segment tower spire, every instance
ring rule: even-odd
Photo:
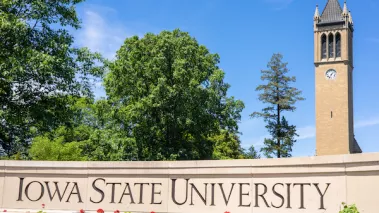
[[[320,19],[320,15],[318,5],[316,5],[316,8],[314,16],[314,20],[319,20]]]
[[[353,20],[350,10],[349,13],[349,21],[353,26]]]
[[[342,15],[343,11],[341,6],[338,0],[328,0],[328,1],[321,15],[320,20],[321,23],[328,23],[339,22],[343,21],[343,19]]]
[[[344,2],[344,6],[342,16],[345,17],[349,16],[349,12],[347,6],[346,0]]]

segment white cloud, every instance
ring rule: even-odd
[[[263,120],[259,119],[247,119],[243,121],[242,121],[239,126],[239,130],[243,133],[240,138],[241,138],[242,143],[242,147],[247,149],[248,148],[253,145],[255,147],[262,147],[263,145],[264,139],[269,137],[269,135],[260,136],[262,133],[266,133],[267,131],[265,128],[265,124]]]
[[[297,134],[299,135],[297,139],[298,140],[303,140],[311,138],[314,138],[315,136],[316,130],[314,126],[305,126],[307,127],[302,127],[297,129]]]
[[[269,138],[272,136],[268,135],[269,134],[258,137],[246,138],[243,139],[243,145],[242,143],[243,148],[248,148],[252,145],[255,147],[262,147],[264,144],[264,139]],[[297,129],[297,134],[298,132],[299,137],[295,138],[298,140],[303,140],[313,138],[315,137],[315,127],[313,126],[305,126],[307,127],[302,127]]]
[[[126,38],[136,35],[142,38],[143,34],[126,27],[127,24],[119,22],[120,19],[115,9],[103,6],[102,5],[86,4],[84,8],[79,13],[79,17],[82,21],[82,27],[74,34],[76,39],[75,44],[80,47],[88,47],[92,51],[101,53],[105,57],[111,60],[115,58],[116,53],[120,48]],[[94,93],[96,98],[105,97],[105,91],[102,84],[101,79],[93,79],[92,86],[93,84]]]
[[[264,136],[263,136],[255,138],[247,139],[243,140],[242,148],[248,149],[249,148],[252,146],[256,147],[254,148],[261,147],[264,145],[264,139],[266,138],[270,138],[270,135],[266,135]]]
[[[379,125],[379,117],[375,118],[373,118],[365,120],[359,121],[355,123],[355,128],[361,128],[368,127],[372,126]]]
[[[315,126],[305,126],[307,127],[302,127],[297,129],[297,132],[299,136],[297,139],[298,140],[303,140],[316,137],[315,136],[316,130]],[[357,121],[354,126],[356,130],[357,129],[373,126],[379,125],[379,117],[375,117],[377,118],[373,118],[365,120]]]
[[[297,128],[297,133],[299,136],[295,139],[300,140],[304,140],[314,138],[316,134],[316,130],[315,126],[307,126],[303,127]],[[379,117],[369,119],[365,120],[357,121],[354,126],[357,129],[362,128],[379,125]],[[251,145],[258,146],[258,147],[263,145],[263,142],[265,138],[269,138],[271,136],[267,135],[264,135],[264,136],[252,138],[244,140],[244,145],[243,143],[244,148],[251,146]]]
[[[117,22],[112,20],[107,20],[107,15],[112,14],[116,14],[116,11],[110,8],[102,7],[92,7],[94,6],[85,8],[83,13],[81,15],[82,21],[83,19],[82,27],[76,35],[76,41],[79,45],[83,47],[88,47],[92,51],[100,52],[105,57],[109,59],[113,59],[117,51],[121,46],[126,38],[131,36],[134,34],[129,33],[124,26]]]

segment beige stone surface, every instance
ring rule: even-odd
[[[299,213],[303,212],[312,213],[337,213],[340,208],[342,202],[356,203],[363,213],[377,213],[379,199],[376,195],[379,190],[379,153],[369,153],[367,154],[323,156],[304,158],[212,161],[156,162],[45,162],[23,161],[0,161],[0,207],[11,212],[36,212],[41,209],[41,204],[46,204],[46,212],[76,212],[83,209],[89,212],[95,212],[99,207],[111,213],[117,209],[121,211],[169,213],[222,213],[226,212],[251,213],[271,213],[275,212],[292,213]],[[59,189],[59,194],[56,190],[55,181]],[[320,209],[322,201],[325,209]],[[303,196],[301,190],[303,186]]]
[[[169,212],[207,212],[211,213],[216,212],[227,212],[225,211],[234,212],[249,213],[253,210],[251,209],[252,191],[252,180],[251,175],[246,175],[242,176],[238,175],[225,175],[221,176],[215,175],[210,175],[206,176],[170,176],[170,179],[176,179],[175,184],[175,201],[180,204],[175,204],[170,193],[170,196],[168,208]],[[169,192],[173,192],[173,184],[170,184]],[[241,200],[240,198],[241,188],[242,190],[242,194],[250,194],[248,195],[243,195]],[[190,178],[187,185],[186,178]],[[199,191],[200,195],[196,192],[195,188]],[[188,186],[188,192],[186,193],[187,189],[186,186]],[[206,189],[208,193],[205,193]]]
[[[4,192],[3,194],[4,190],[4,174],[1,174],[0,179],[0,193],[1,191],[0,196],[0,206],[3,206],[3,196]]]
[[[330,213],[338,213],[340,205],[346,199],[346,176],[337,173],[325,175],[320,174],[306,175],[280,175],[280,177],[270,175],[268,176],[253,176],[254,185],[262,183],[266,185],[268,189],[264,197],[267,202],[267,205],[262,197],[256,198],[258,202],[255,202],[253,212],[258,213],[274,213],[279,211],[282,213],[302,212],[313,213],[321,212]],[[264,192],[264,187],[252,190],[257,190],[260,195]],[[274,190],[275,190],[279,195],[274,194]],[[282,194],[283,198],[279,196]]]
[[[87,177],[73,176],[68,176],[63,175],[59,176],[55,175],[42,176],[37,173],[31,176],[23,174],[21,175],[10,175],[5,177],[3,193],[3,203],[2,208],[9,209],[17,208],[24,209],[41,209],[43,204],[45,204],[47,209],[58,210],[69,210],[85,208],[85,199],[87,196],[87,190],[85,190],[87,183]],[[20,178],[24,178],[23,183],[23,189],[20,196]],[[56,182],[61,193],[56,193],[56,186],[54,182]],[[77,193],[77,187],[79,189],[80,197]],[[79,203],[81,199],[82,203]]]
[[[379,170],[371,172],[347,172],[347,189],[348,193],[347,200],[348,203],[355,203],[359,209],[361,213],[365,213],[378,212],[379,204],[379,199],[378,195],[379,187]]]

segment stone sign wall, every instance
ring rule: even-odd
[[[275,212],[288,213],[338,213],[342,202],[356,204],[362,213],[379,213],[379,153],[368,154],[280,159],[217,161],[148,162],[41,162],[19,161],[0,161],[0,202],[1,210],[5,209],[9,212],[16,212],[37,211],[41,209],[41,205],[45,203],[45,212],[78,211],[82,209],[87,212],[96,210],[100,208],[110,212],[117,210],[135,212],[178,213],[271,213]]]

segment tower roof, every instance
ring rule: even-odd
[[[350,15],[349,14],[348,8],[347,7],[346,0],[345,0],[343,10],[343,14],[341,15],[346,16]]]
[[[316,11],[315,9],[314,19],[317,20],[315,19],[320,19],[320,17],[318,5],[316,5]]]
[[[328,1],[324,10],[321,16],[321,22],[319,23],[330,23],[343,21],[343,17],[342,16],[343,11],[340,4],[338,0],[328,0]]]

